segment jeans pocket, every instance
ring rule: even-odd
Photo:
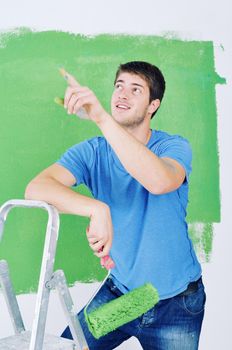
[[[201,283],[196,291],[187,295],[185,295],[181,297],[182,299],[183,305],[186,311],[191,314],[194,315],[196,315],[200,313],[204,310],[206,299],[206,295],[204,289],[204,287]]]
[[[110,290],[114,297],[119,297],[123,295],[123,293],[116,287],[111,278],[109,278],[106,280],[106,284],[107,286]]]

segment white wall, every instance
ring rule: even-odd
[[[86,34],[109,33],[156,34],[172,35],[173,32],[183,39],[210,40],[214,42],[216,71],[221,76],[227,78],[227,85],[219,85],[217,89],[218,131],[220,158],[220,179],[222,218],[220,224],[214,225],[214,232],[213,251],[210,263],[203,265],[203,273],[207,294],[207,304],[200,345],[200,350],[215,350],[219,349],[228,350],[232,349],[231,327],[232,323],[232,307],[230,301],[230,292],[232,288],[232,276],[231,272],[232,260],[231,210],[230,201],[232,193],[230,183],[232,176],[230,130],[232,123],[230,113],[231,107],[232,68],[231,70],[232,54],[231,26],[230,19],[232,7],[230,1],[224,0],[217,2],[197,0],[190,2],[184,0],[170,1],[165,0],[157,2],[151,0],[135,1],[118,0],[113,2],[108,0],[87,1],[68,0],[64,1],[46,0],[35,1],[30,0],[10,1],[1,3],[0,16],[0,30],[9,30],[15,27],[29,27],[37,30],[56,29]],[[61,309],[57,308],[57,301],[55,294],[50,307],[47,330],[56,333],[62,329],[65,323]],[[97,285],[88,286],[77,284],[71,291],[78,306],[85,302]],[[27,296],[23,295],[18,298],[25,317],[25,323],[29,327],[33,316],[31,311],[34,300],[34,295]],[[0,337],[6,336],[12,332],[9,320],[1,296],[0,298],[1,311],[0,318]],[[136,340],[131,340],[127,344],[120,346],[120,349],[134,350],[141,349]],[[52,317],[57,311],[60,316]],[[222,43],[224,50],[220,47]]]

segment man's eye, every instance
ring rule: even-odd
[[[134,88],[133,91],[133,93],[137,95],[141,93],[141,89],[137,88]]]
[[[116,84],[115,87],[115,89],[120,90],[122,89],[122,85],[118,84]]]

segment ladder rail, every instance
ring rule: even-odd
[[[15,334],[19,334],[25,331],[25,328],[22,317],[17,300],[16,296],[14,292],[13,287],[11,282],[9,270],[7,262],[5,260],[1,260],[0,263],[0,284],[2,288],[3,294],[6,301],[7,306],[15,333]]]
[[[0,240],[1,240],[3,233],[5,221],[10,210],[15,207],[39,208],[44,209],[48,212],[48,218],[44,248],[40,273],[38,292],[37,294],[35,310],[35,315],[32,327],[32,331],[29,350],[40,350],[43,348],[43,344],[45,329],[48,306],[50,289],[46,287],[46,282],[50,280],[52,276],[57,242],[58,238],[59,224],[59,215],[57,209],[43,201],[23,200],[13,199],[4,203],[0,209]]]
[[[80,345],[81,350],[89,350],[89,348],[84,335],[80,322],[76,313],[73,301],[69,290],[67,284],[65,276],[63,270],[56,270],[53,275],[52,278],[48,284],[48,287],[53,289],[55,288],[58,292],[62,307],[66,317],[72,336],[75,343]]]

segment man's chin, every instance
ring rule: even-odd
[[[112,114],[113,119],[119,124],[122,125],[125,121],[125,117],[121,116],[123,115]]]
[[[131,124],[131,121],[124,119],[121,117],[121,118],[116,116],[112,116],[115,121],[120,125],[124,127],[126,127]]]
[[[120,125],[125,128],[134,128],[138,126],[143,123],[144,119],[144,117],[138,118],[129,118],[125,116],[124,117],[121,115],[119,116],[115,114],[116,115],[112,115],[113,119]]]

